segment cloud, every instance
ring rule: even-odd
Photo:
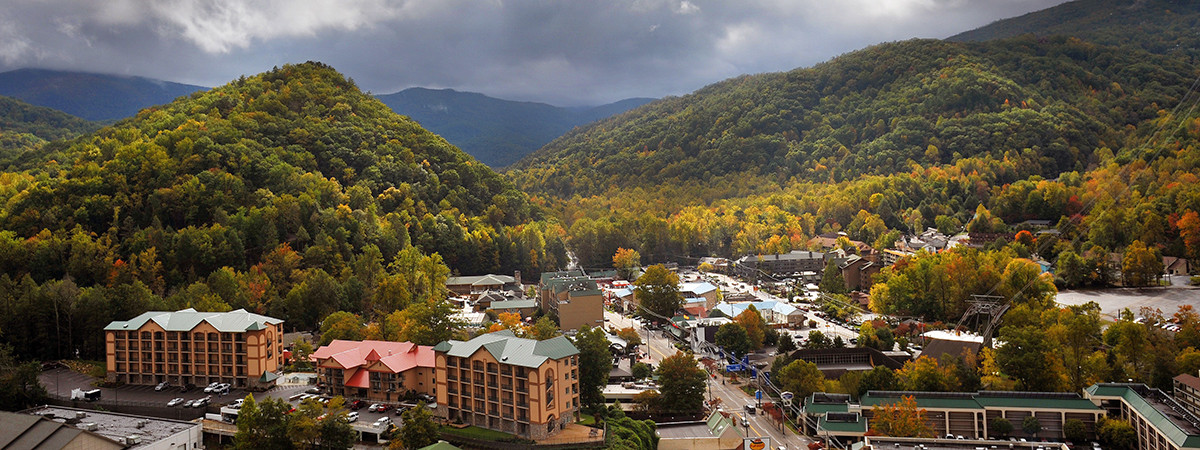
[[[0,15],[0,71],[27,66],[139,75],[211,86],[290,62],[323,60],[353,78],[363,87],[383,94],[411,86],[448,87],[503,97],[568,105],[601,103],[631,96],[679,95],[731,76],[809,66],[875,43],[920,37],[940,38],[1000,19],[1051,6],[1065,0],[750,0],[741,3],[715,0],[635,0],[624,2],[586,2],[567,0],[10,0]]]

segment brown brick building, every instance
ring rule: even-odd
[[[165,382],[175,385],[204,385],[214,382],[224,382],[240,388],[254,388],[265,387],[276,378],[275,374],[283,365],[282,320],[247,312],[241,309],[229,312],[200,312],[190,308],[174,312],[158,311],[147,312],[127,321],[113,321],[106,327],[107,381],[149,385]]]
[[[567,338],[561,336],[540,341],[515,337],[509,330],[479,336],[469,341],[446,341],[435,346],[437,374],[437,417],[514,434],[529,439],[541,439],[555,434],[574,421],[580,407],[579,394],[579,351]]]

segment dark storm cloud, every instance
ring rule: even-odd
[[[320,59],[355,79],[361,87],[382,94],[412,86],[449,87],[502,97],[565,104],[600,103],[633,96],[679,95],[731,76],[808,66],[875,43],[919,37],[940,38],[998,20],[1051,6],[1064,0],[846,0],[710,1],[642,0],[624,1],[304,0],[16,0],[0,12],[0,70],[33,67],[138,75],[210,86],[286,63]]]

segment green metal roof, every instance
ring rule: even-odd
[[[864,408],[894,404],[900,401],[903,396],[911,396],[915,398],[918,407],[940,409],[981,409],[982,407],[974,398],[968,395],[960,396],[928,396],[921,392],[901,393],[904,395],[895,395],[891,392],[883,394],[872,391],[860,397],[860,403]]]
[[[469,357],[477,352],[481,348],[486,350],[501,363],[526,367],[535,368],[540,366],[549,359],[559,359],[578,354],[578,350],[566,337],[561,336],[541,341],[516,337],[510,330],[504,330],[481,335],[465,342],[453,340],[441,342],[433,350],[457,357]]]
[[[228,312],[199,312],[191,308],[178,311],[153,311],[147,312],[127,321],[114,321],[105,327],[105,331],[132,331],[140,328],[151,320],[167,331],[189,331],[202,322],[207,322],[220,332],[240,332],[260,330],[264,328],[266,324],[274,325],[283,323],[283,320],[248,312],[244,308]]]
[[[865,433],[867,430],[867,421],[860,415],[857,422],[836,422],[828,421],[825,416],[821,417],[818,422],[817,433],[819,435],[824,431],[836,433]]]
[[[489,308],[494,310],[509,309],[514,309],[535,308],[538,302],[534,299],[522,299],[520,300],[509,300],[494,302],[492,302]]]
[[[803,409],[806,414],[824,414],[830,412],[848,412],[849,408],[849,405],[845,403],[829,404],[831,403],[815,403],[811,404],[806,404]]]
[[[1094,412],[1098,412],[1102,410],[1090,401],[1082,398],[1039,398],[1014,396],[1006,397],[977,396],[974,400],[984,407],[1001,407],[1035,409],[1080,410]]]
[[[1115,397],[1120,398],[1131,408],[1135,410],[1157,430],[1181,448],[1200,448],[1200,435],[1191,433],[1183,429],[1136,391],[1135,387],[1146,387],[1142,385],[1121,384],[1099,384],[1088,387],[1085,391],[1089,397]]]

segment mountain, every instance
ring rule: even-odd
[[[376,96],[396,112],[410,117],[491,167],[505,167],[575,127],[626,111],[649,102],[654,99],[635,98],[595,107],[563,108],[542,103],[502,100],[477,93],[419,88],[411,88],[396,93]]]
[[[1073,36],[1094,43],[1117,46],[1133,46],[1155,53],[1179,55],[1195,58],[1200,55],[1200,9],[1200,3],[1188,0],[1076,0],[1043,10],[995,22],[986,26],[958,34],[947,39],[958,42],[994,40],[1029,34],[1040,36],[1059,35]]]
[[[97,130],[101,125],[49,108],[36,106],[8,97],[0,96],[0,167],[4,167],[28,151],[36,149],[48,141],[72,138]]]
[[[71,141],[0,175],[0,319],[3,339],[21,355],[53,359],[79,347],[85,356],[103,355],[102,328],[109,320],[132,317],[147,310],[192,307],[205,310],[244,308],[287,320],[288,328],[314,329],[326,315],[339,310],[374,318],[413,305],[444,300],[444,281],[449,274],[536,273],[565,265],[566,257],[557,227],[539,221],[540,211],[505,178],[408,118],[396,114],[327,65],[311,62],[285,66],[138,112],[136,116]],[[45,301],[64,301],[61,319],[46,319]],[[74,334],[58,333],[57,327],[75,330]]]
[[[1099,46],[1068,37],[1036,38],[1028,36],[1009,40],[970,43],[918,40],[877,45],[813,67],[778,73],[743,76],[711,85],[686,96],[666,99],[572,131],[512,166],[510,174],[525,190],[562,197],[595,195],[611,188],[695,184],[705,186],[746,184],[747,179],[767,178],[777,185],[790,179],[840,181],[866,174],[888,174],[914,166],[950,164],[967,157],[1019,161],[1018,179],[1034,174],[1052,178],[1062,171],[1086,169],[1092,148],[1119,146],[1127,127],[1155,117],[1161,107],[1179,102],[1198,68],[1185,60],[1126,48]]]
[[[175,99],[208,88],[139,77],[33,69],[20,69],[0,74],[0,95],[9,96],[36,105],[56,109],[88,120],[99,121],[112,121],[133,116],[142,108],[168,103]]]

